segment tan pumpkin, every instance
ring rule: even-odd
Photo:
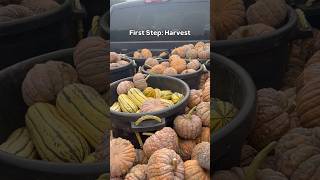
[[[273,89],[269,88],[261,89],[257,92],[257,117],[256,121],[255,126],[252,131],[249,138],[250,145],[251,145],[257,149],[261,149],[262,148],[271,142],[278,139],[282,136],[289,130],[294,127],[296,123],[292,122],[287,111],[289,109],[288,104],[288,100],[285,94],[281,91],[277,91]]]
[[[12,20],[26,17],[33,16],[34,14],[32,10],[31,10],[27,7],[15,4],[11,4],[3,7],[0,7],[0,22],[5,22],[12,21]]]
[[[285,20],[287,16],[288,10],[287,5],[285,0],[259,0],[248,8],[246,13],[247,17],[248,24],[255,24],[260,23],[274,27],[279,27]]]
[[[155,59],[151,57],[152,58],[147,58],[145,62],[145,65],[148,67],[152,68],[154,66],[159,64],[158,60]]]
[[[201,59],[210,59],[210,49],[205,49],[207,50],[198,50],[198,58]]]
[[[179,137],[183,138],[184,139],[195,139],[201,134],[202,126],[202,121],[199,116],[195,115],[192,114],[196,107],[193,107],[189,112],[188,114],[181,115],[177,116],[174,120],[174,128]]]
[[[76,70],[70,65],[63,62],[53,61],[49,61],[43,64],[36,64],[33,68],[29,70],[22,84],[22,93],[24,101],[29,106],[37,102],[54,102],[58,93],[66,86],[70,84],[74,83],[78,81],[78,76]]]
[[[196,141],[194,140],[189,140],[179,139],[179,150],[178,154],[179,154],[183,161],[190,160],[191,158],[191,156],[192,152],[196,145]]]
[[[123,81],[119,83],[117,87],[117,91],[118,95],[123,94],[127,94],[130,89],[135,87],[133,82],[131,81]]]
[[[143,58],[142,54],[138,51],[135,51],[133,54],[133,59],[143,59]]]
[[[107,70],[109,65],[109,59],[107,55],[108,53],[108,46],[107,41],[100,37],[89,37],[80,41],[75,48],[73,56],[75,66],[78,73],[79,79],[85,84],[90,86],[94,88],[99,92],[106,92],[106,85],[108,74]]]
[[[142,58],[148,59],[146,58],[151,58],[152,56],[152,52],[148,49],[145,48],[141,50],[141,55],[144,57]]]
[[[197,105],[196,110],[196,114],[200,117],[202,121],[202,125],[208,127],[210,126],[210,102],[201,102],[201,103]]]
[[[315,127],[320,125],[320,118],[319,114],[320,102],[320,78],[316,78],[313,80],[305,83],[305,85],[301,88],[297,94],[296,101],[297,105],[296,109],[297,113],[300,118],[300,125],[303,127]]]
[[[196,142],[198,144],[202,142],[210,142],[210,137],[211,133],[210,132],[210,128],[206,127],[202,127],[202,129],[201,134],[197,137]]]
[[[188,101],[188,107],[192,108],[196,106],[200,103],[202,102],[201,95],[202,91],[201,90],[197,90],[193,89],[190,91],[190,95]]]
[[[130,169],[133,165],[136,155],[134,147],[131,143],[130,141],[120,138],[115,138],[117,139],[112,139],[110,142],[110,173],[111,177],[119,177],[126,174]]]
[[[170,62],[170,66],[174,68],[174,70],[175,68],[177,72],[180,73],[186,69],[187,65],[185,60],[180,58],[178,59],[174,59],[171,61]]]
[[[202,168],[196,160],[189,160],[185,162],[184,161],[185,176],[185,180],[210,180],[210,174]]]
[[[170,67],[166,68],[163,72],[164,76],[165,75],[173,76],[178,74],[176,69],[172,68],[173,67]]]
[[[170,62],[177,59],[181,59],[181,57],[177,55],[171,55],[169,58],[169,62]]]
[[[226,39],[228,36],[230,34],[236,29],[241,26],[245,24],[245,8],[244,4],[242,0],[214,0],[212,5],[211,6],[210,5],[212,14],[211,17],[212,21],[211,22],[212,29],[214,29],[214,35],[218,40],[222,39]]]
[[[139,164],[130,169],[129,173],[126,175],[124,180],[147,180],[147,175],[146,173],[147,169],[147,165],[141,165]]]
[[[189,59],[194,59],[198,58],[198,53],[196,49],[189,49],[186,53],[186,58]]]
[[[115,63],[121,60],[121,59],[120,55],[115,52],[110,52],[110,63]]]
[[[133,79],[134,87],[135,87],[143,91],[145,89],[148,87],[147,80],[147,79],[144,74],[140,73],[136,73],[133,77]]]
[[[205,73],[201,75],[200,84],[199,86],[201,90],[202,89],[204,88],[204,84],[206,83],[208,78],[210,78],[210,73]]]
[[[204,42],[200,41],[196,43],[194,47],[194,49],[198,50],[204,48],[206,46]]]
[[[167,67],[162,66],[164,65],[159,64],[154,66],[150,69],[150,73],[159,74],[163,74],[163,73],[166,68]]]
[[[244,38],[253,37],[262,36],[270,33],[276,30],[272,27],[261,23],[257,23],[259,24],[255,24],[244,26],[239,27],[238,29],[233,32],[232,33],[232,34],[228,36],[228,39],[231,40]]]
[[[140,110],[141,113],[152,112],[154,112],[162,110],[168,107],[169,106],[168,104],[164,102],[159,99],[149,99],[145,101],[144,102],[141,107]]]
[[[194,59],[190,61],[187,65],[187,69],[191,69],[198,70],[200,68],[201,64],[197,59]]]
[[[211,98],[210,93],[210,87],[211,89],[210,84],[210,80],[206,82],[204,88],[202,90],[202,101],[206,102],[210,102],[210,96]]]
[[[168,127],[164,127],[164,128],[158,131],[154,134],[146,139],[146,140],[143,146],[143,149],[147,157],[149,157],[156,151],[163,148],[171,149],[177,152],[178,152],[179,148],[178,141],[178,137],[176,133],[172,128]],[[149,161],[150,163],[150,158]]]
[[[209,171],[210,171],[210,143],[208,142],[204,142],[197,144],[195,148],[193,150],[191,157],[192,158],[190,159],[197,160],[200,166],[205,169]]]
[[[158,150],[153,153],[149,160],[147,170],[148,179],[151,180],[166,179],[183,180],[184,178],[184,165],[182,160],[178,154],[173,150],[165,148]]]
[[[173,55],[177,55],[181,57],[181,58],[185,58],[186,56],[186,49],[183,47],[177,47],[179,48],[175,48],[172,52],[171,54]]]

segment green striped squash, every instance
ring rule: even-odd
[[[88,144],[84,138],[71,126],[67,122],[58,112],[55,106],[45,103],[37,103],[28,108],[26,116],[26,124],[29,131],[30,132],[30,136],[35,146],[37,151],[42,159],[50,161],[59,162],[73,162],[78,163],[82,162],[85,157],[89,154],[90,148]]]
[[[31,139],[28,131],[27,128],[23,127],[17,129],[13,132],[11,134],[5,142],[0,145],[0,150],[9,153],[22,157],[30,159],[35,159],[37,155],[37,153],[33,143]]]
[[[95,149],[100,142],[102,141],[103,134],[106,129],[111,129],[111,122],[109,117],[108,119],[106,103],[99,93],[91,87],[85,85],[79,84],[72,84],[65,87],[57,96],[56,105],[59,111],[65,119],[69,120],[69,123],[79,131]]]

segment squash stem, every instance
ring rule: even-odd
[[[146,78],[145,77],[146,82],[148,79],[151,75],[152,74],[148,74]]]
[[[151,136],[155,134],[153,133],[147,132],[145,132],[143,133],[141,134],[145,136]]]
[[[192,113],[193,113],[197,106],[194,107],[189,111],[187,115],[189,119],[191,119]]]
[[[177,160],[178,159],[174,158],[173,157],[172,164],[174,168],[174,171],[176,171],[177,167]]]
[[[258,154],[253,160],[249,166],[244,170],[245,172],[245,180],[255,180],[256,178],[256,173],[259,168],[259,167],[266,158],[268,155],[274,148],[276,146],[276,142],[271,142],[270,144],[266,146],[263,150],[261,150]]]
[[[137,132],[135,132],[136,137],[141,148],[142,149],[143,148],[143,144],[140,134]]]

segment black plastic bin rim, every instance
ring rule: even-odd
[[[134,117],[138,118],[145,115],[153,115],[158,116],[156,115],[164,114],[170,110],[174,109],[180,106],[183,102],[187,101],[190,95],[190,89],[188,85],[183,81],[177,78],[168,76],[156,75],[150,75],[149,79],[150,78],[166,79],[170,79],[176,81],[181,84],[182,84],[186,91],[186,94],[185,94],[183,99],[176,104],[173,105],[168,108],[158,111],[143,113],[135,113],[119,112],[110,110],[110,113],[118,116],[122,116],[136,118]],[[132,81],[133,78],[132,77],[128,77],[128,78],[121,79],[110,84],[110,87],[113,87],[119,83],[126,80],[131,81]]]
[[[195,76],[204,70],[204,66],[202,63],[199,68],[194,72],[186,74],[182,74],[170,75],[170,77],[183,78],[191,77]],[[150,74],[150,73],[146,71],[145,65],[144,65],[141,67],[141,71],[145,74]],[[167,60],[160,60],[159,62],[161,63],[162,62],[167,62]],[[166,75],[158,75],[161,76],[168,76]]]
[[[219,46],[243,46],[244,44],[257,43],[257,42],[262,43],[263,41],[267,41],[271,39],[277,39],[280,35],[288,33],[292,27],[294,27],[297,21],[297,16],[294,9],[289,6],[288,7],[288,19],[287,23],[282,26],[274,31],[260,36],[254,37],[250,37],[232,40],[221,40],[213,41],[214,47]]]
[[[72,174],[76,175],[83,174],[90,174],[101,173],[101,170],[104,169],[109,173],[109,162],[95,163],[88,164],[72,163],[61,163],[53,162],[38,160],[33,160],[27,159],[10,154],[6,152],[0,151],[0,162],[6,163],[20,168],[49,173],[66,174]],[[24,67],[28,64],[36,63],[38,59],[43,60],[47,59],[49,60],[53,60],[61,58],[65,56],[71,55],[75,48],[65,49],[56,51],[35,57],[26,60],[16,64],[8,67],[1,71],[0,72],[0,77],[4,76],[10,72],[18,67]]]
[[[212,141],[218,141],[222,139],[223,139],[223,137],[232,132],[238,127],[240,126],[244,119],[248,118],[247,115],[251,113],[252,109],[254,109],[256,98],[256,89],[254,84],[251,78],[247,72],[240,66],[234,62],[223,56],[213,53],[211,55],[211,59],[213,59],[213,67],[216,62],[226,67],[234,73],[240,76],[240,84],[241,82],[244,88],[244,93],[242,96],[244,100],[244,101],[241,106],[239,111],[232,121],[229,123],[224,127],[215,133],[211,134],[213,135]]]
[[[71,0],[64,0],[63,4],[59,7],[51,10],[47,12],[33,16],[23,18],[7,22],[0,23],[0,36],[8,34],[11,34],[23,32],[27,31],[31,29],[35,29],[39,27],[47,25],[53,22],[60,21],[65,18],[64,16],[66,11],[70,8],[70,13],[71,11]]]

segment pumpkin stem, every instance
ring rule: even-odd
[[[192,114],[196,108],[198,106],[194,106],[188,113],[187,115],[189,119],[190,117],[191,119]]]
[[[151,136],[155,134],[153,133],[147,132],[145,132],[143,133],[141,134],[145,136]]]
[[[174,168],[174,171],[176,171],[177,167],[177,160],[178,159],[174,158],[173,157],[172,164]]]
[[[245,180],[255,180],[256,178],[256,173],[259,168],[259,167],[266,158],[268,155],[274,148],[276,144],[276,142],[271,142],[270,144],[266,146],[263,150],[261,150],[253,160],[249,166],[244,170],[245,172]]]
[[[136,137],[141,148],[142,149],[143,148],[143,144],[142,139],[139,133],[137,132],[135,132]]]
[[[143,65],[150,69],[153,68],[147,64],[145,64]]]
[[[152,120],[156,121],[160,123],[162,122],[161,118],[158,117],[153,115],[146,115],[141,117],[136,121],[133,123],[137,126],[141,123],[146,120]]]
[[[147,82],[148,78],[152,75],[151,74],[147,75],[147,77],[145,79]]]

